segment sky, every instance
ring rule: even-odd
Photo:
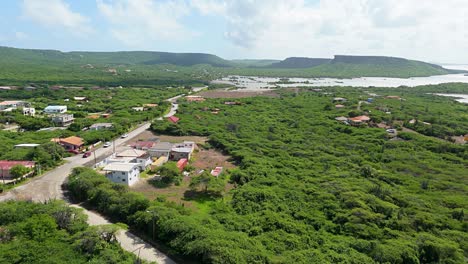
[[[98,51],[143,50],[177,52],[199,52],[215,54],[227,59],[282,59],[293,56],[330,58],[337,54],[394,56],[440,63],[468,63],[468,0],[251,0],[0,0],[0,45],[20,48],[53,49],[65,51]]]

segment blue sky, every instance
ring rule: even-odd
[[[146,50],[180,52],[199,52],[212,53],[228,59],[239,58],[267,58],[282,59],[289,56],[330,57],[337,54],[398,56],[434,62],[468,63],[468,26],[468,0],[404,0],[185,0],[1,0],[0,5],[0,45],[24,48],[57,49],[64,51],[79,50],[102,51],[129,50]]]

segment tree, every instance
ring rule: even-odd
[[[26,166],[20,165],[14,165],[10,170],[10,174],[14,177],[12,178],[18,179],[22,177],[29,172],[30,172],[30,169],[25,167]]]
[[[196,190],[201,186],[205,193],[207,192],[209,184],[213,177],[213,176],[208,173],[210,172],[204,171],[202,174],[197,177],[193,177],[191,180],[189,187],[193,190],[195,191]]]
[[[201,187],[202,188],[204,193],[207,194],[211,194],[214,196],[221,196],[223,191],[224,191],[224,182],[223,180],[213,176],[207,171],[204,171],[202,174],[197,177],[192,178],[189,186],[192,191],[196,191],[197,189]]]
[[[179,181],[181,176],[179,168],[177,166],[176,162],[168,162],[159,168],[158,172],[161,176],[163,182],[167,184],[173,183]]]

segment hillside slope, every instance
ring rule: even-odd
[[[209,54],[199,53],[174,53],[164,52],[142,51],[97,52],[64,52],[53,50],[42,50],[20,49],[5,47],[0,47],[0,55],[3,59],[13,63],[15,62],[30,63],[51,63],[94,64],[139,64],[143,65],[170,64],[178,66],[192,66],[198,64],[207,64],[216,67],[225,67],[232,66],[232,63],[217,56]]]
[[[272,64],[266,67],[271,68],[280,68],[284,69],[297,68],[309,68],[321,65],[326,63],[330,63],[331,59],[317,58],[294,57],[291,57],[276,63],[272,63]]]

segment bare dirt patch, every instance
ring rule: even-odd
[[[192,165],[199,170],[203,169],[204,170],[208,169],[212,169],[219,166],[225,169],[231,169],[236,167],[231,161],[231,157],[223,154],[218,151],[212,149],[206,150],[201,148],[198,152],[194,153],[194,161]]]
[[[165,197],[168,201],[172,201],[176,203],[192,209],[196,209],[196,206],[190,201],[186,201],[183,199],[186,191],[189,190],[190,178],[185,176],[180,186],[172,185],[167,187],[159,188],[155,187],[148,182],[151,178],[144,179],[140,179],[140,181],[134,185],[130,187],[132,191],[138,192],[142,194],[149,199],[152,200],[156,199],[156,197]]]
[[[214,91],[206,91],[196,94],[207,98],[243,98],[259,96],[274,97],[279,97],[279,95],[274,91],[269,90],[267,91],[220,91],[216,90]]]
[[[147,130],[135,137],[133,141],[137,141],[139,140],[143,141],[150,140],[155,138],[159,138],[159,140],[163,142],[167,142],[176,143],[186,141],[192,141],[196,143],[197,144],[203,144],[209,139],[205,137],[195,136],[176,136],[162,135],[158,135],[152,132]]]

